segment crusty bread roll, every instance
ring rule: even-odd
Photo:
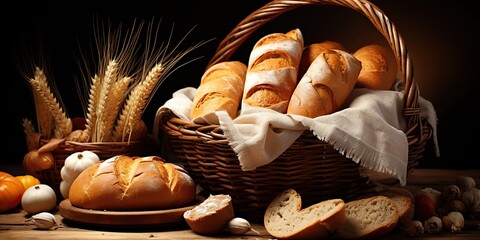
[[[120,155],[108,159],[102,162],[92,165],[83,171],[74,181],[71,186],[69,194],[69,199],[72,205],[78,208],[100,210],[147,210],[168,209],[188,206],[193,203],[196,196],[196,187],[194,181],[183,168],[171,163],[167,163],[161,158],[156,156],[142,157],[129,157]]]
[[[232,200],[230,195],[222,194],[216,195],[211,195],[201,203],[192,209],[185,212],[183,216],[185,220],[192,230],[193,231],[199,234],[206,235],[214,235],[222,232],[225,228],[228,222],[235,217],[234,212]]]
[[[391,50],[381,45],[374,44],[362,47],[352,54],[362,63],[362,70],[361,70],[355,87],[362,87],[377,90],[390,90],[394,84],[397,74],[398,65],[395,56]]]
[[[345,209],[346,221],[341,227],[337,229],[337,237],[344,239],[365,239],[378,238],[392,231],[397,225],[399,218],[398,211],[395,202],[388,197],[378,195],[362,199],[350,201],[345,204]]]
[[[312,118],[332,113],[338,110],[344,103],[354,87],[361,68],[361,63],[351,54],[342,50],[328,49],[319,54],[315,60],[310,65],[307,71],[297,85],[291,97],[288,107],[287,114],[293,114],[300,115]]]
[[[265,211],[264,220],[264,226],[269,234],[278,239],[326,239],[334,234],[335,230],[341,226],[345,221],[345,202],[341,199],[334,199],[326,200],[302,209],[302,203],[301,196],[293,189],[287,189],[274,198]]]
[[[243,63],[238,61],[227,61],[218,63],[208,68],[203,75],[199,86],[194,97],[191,110],[191,119],[220,110],[226,111],[233,120],[237,115],[242,97],[247,66]]]
[[[299,79],[301,79],[304,74],[307,70],[310,65],[320,53],[324,51],[324,50],[331,49],[343,50],[344,51],[349,52],[347,48],[342,44],[338,42],[326,40],[321,42],[311,44],[305,47],[303,51],[299,67],[298,78]]]
[[[303,39],[303,35],[299,29],[295,29],[285,33],[273,33],[265,36],[258,41],[254,46],[251,52],[249,59],[241,107],[242,111],[252,107],[259,107],[268,108],[282,113],[286,112],[290,97],[297,83],[298,68],[304,44]]]

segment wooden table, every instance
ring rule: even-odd
[[[64,240],[85,239],[124,239],[128,240],[139,239],[218,239],[273,239],[261,224],[252,224],[253,228],[258,231],[260,235],[253,233],[242,236],[237,236],[229,234],[223,234],[216,236],[202,236],[192,232],[184,222],[155,227],[131,229],[126,228],[122,229],[116,229],[93,227],[67,221],[56,210],[55,214],[57,222],[62,226],[54,230],[39,230],[33,225],[24,223],[28,217],[24,211],[20,209],[13,209],[15,210],[0,215],[0,239],[5,240],[14,240],[27,239],[31,240],[40,239],[46,239],[51,240],[60,239]],[[480,183],[480,170],[456,170],[434,169],[415,169],[408,177],[408,183],[407,187],[414,188],[431,187],[439,189],[448,184],[454,183],[454,179],[458,176],[465,175],[474,177],[477,183]],[[467,239],[476,240],[480,239],[480,220],[468,220],[466,223],[467,227],[462,233],[454,234],[447,232],[443,232],[439,234],[425,234],[421,237],[409,238],[400,232],[393,232],[382,238],[383,239]],[[0,167],[5,171],[4,165]]]

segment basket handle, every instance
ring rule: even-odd
[[[214,55],[208,64],[207,68],[217,63],[228,60],[243,42],[254,32],[266,23],[274,19],[284,13],[305,5],[333,5],[347,7],[359,12],[369,19],[374,26],[384,37],[388,42],[398,62],[403,77],[404,91],[403,101],[404,107],[403,114],[407,122],[407,128],[405,131],[408,139],[409,145],[422,141],[422,125],[418,100],[419,94],[418,87],[413,78],[413,66],[406,47],[402,38],[394,25],[383,12],[376,6],[366,0],[273,0],[250,14],[235,27],[223,40],[219,45]]]

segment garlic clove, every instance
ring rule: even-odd
[[[404,230],[405,234],[410,237],[414,237],[421,236],[425,231],[424,227],[421,221],[417,220],[414,220],[410,222],[410,223]]]
[[[259,232],[255,230],[251,227],[251,225],[246,219],[238,217],[235,217],[227,223],[226,228],[227,231],[234,234],[238,235],[242,235],[248,233],[246,232],[252,231],[256,233],[257,234],[259,234]]]
[[[56,223],[56,219],[54,215],[48,212],[41,212],[39,213],[34,215],[26,221],[29,221],[33,223],[37,228],[42,229],[49,229],[53,227],[55,227],[55,229],[60,226]]]
[[[442,217],[442,221],[444,229],[451,232],[452,233],[460,233],[464,227],[464,219],[463,215],[460,212],[454,211],[452,212],[451,212],[447,215]]]
[[[426,233],[433,234],[441,232],[441,231],[443,227],[442,221],[439,217],[435,216],[433,216],[424,221],[423,225]]]

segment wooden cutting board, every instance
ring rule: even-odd
[[[193,208],[202,202],[205,198],[198,195],[192,205],[180,208],[160,210],[140,211],[107,211],[84,209],[72,206],[68,199],[62,201],[59,205],[59,213],[64,219],[83,224],[105,227],[144,227],[161,226],[184,221],[183,214],[184,212]]]

